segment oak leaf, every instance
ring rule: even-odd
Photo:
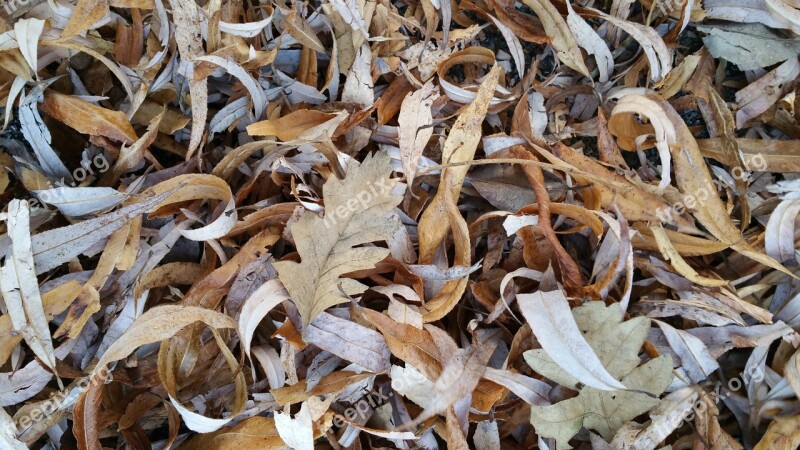
[[[348,166],[345,180],[330,177],[323,187],[326,211],[324,219],[309,211],[305,211],[297,222],[289,227],[302,262],[282,261],[274,263],[280,278],[298,309],[306,328],[316,316],[328,308],[347,301],[340,288],[348,295],[357,295],[367,289],[365,285],[353,279],[341,278],[346,273],[371,268],[389,254],[389,249],[361,245],[390,238],[398,228],[399,222],[394,218],[389,217],[388,213],[399,204],[403,197],[392,194],[397,181],[390,178],[392,170],[389,156],[384,153],[368,156],[360,166],[353,162]]]
[[[640,366],[638,354],[647,337],[650,321],[640,317],[624,322],[622,310],[616,304],[607,307],[601,303],[592,302],[573,310],[575,321],[586,339],[610,374],[621,381],[630,390],[620,391],[605,391],[590,387],[580,388],[578,396],[549,406],[531,405],[531,422],[540,436],[554,438],[557,442],[556,449],[570,449],[568,441],[583,427],[597,431],[608,441],[620,427],[659,404],[658,396],[664,391],[672,380],[672,364],[670,356],[661,356]],[[524,356],[529,365],[537,372],[564,386],[577,388],[577,380],[556,364],[543,349],[525,351]]]

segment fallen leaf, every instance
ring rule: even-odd
[[[348,301],[339,289],[348,295],[355,295],[364,291],[367,287],[354,279],[340,278],[342,274],[371,267],[388,255],[389,251],[381,248],[353,246],[390,238],[397,226],[397,222],[386,215],[399,203],[401,198],[392,193],[397,181],[390,178],[391,168],[387,154],[379,153],[368,158],[360,165],[354,164],[348,167],[346,178],[342,182],[332,177],[325,183],[326,214],[324,219],[307,210],[289,229],[298,247],[302,262],[280,261],[274,264],[280,278],[298,309],[306,327],[326,308]]]
[[[413,182],[418,166],[418,161],[433,134],[433,121],[431,109],[433,103],[440,96],[430,80],[421,89],[407,95],[403,100],[398,118],[399,130],[399,144],[403,169],[409,186],[413,186]]]
[[[12,243],[9,256],[0,270],[0,288],[6,309],[16,331],[20,332],[31,349],[51,370],[56,371],[56,361],[53,345],[34,267],[35,262],[30,232],[30,211],[27,203],[20,200],[14,200],[9,204],[6,222],[8,233]]]
[[[578,396],[547,406],[531,406],[531,421],[539,435],[556,439],[556,448],[561,449],[571,448],[567,442],[583,427],[597,431],[605,440],[610,440],[617,431],[630,420],[658,405],[657,395],[664,391],[672,379],[671,362],[669,357],[662,356],[640,365],[638,353],[647,336],[646,332],[650,325],[647,319],[623,322],[621,311],[615,304],[607,308],[601,304],[594,302],[574,309],[576,329],[587,330],[587,339],[602,351],[607,365],[629,390],[600,390],[587,386],[579,389]],[[535,371],[543,370],[539,362],[526,355],[526,359]],[[545,354],[540,350],[534,350],[539,361]],[[638,329],[634,338],[628,335]],[[605,315],[610,320],[597,320]]]
[[[56,118],[81,133],[99,136],[103,136],[126,143],[133,143],[138,138],[126,115],[119,111],[112,111],[81,100],[75,97],[48,91],[45,95],[42,110],[47,114]]]

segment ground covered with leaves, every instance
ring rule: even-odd
[[[800,288],[795,221],[800,209],[800,4],[795,0],[332,0],[307,2],[219,0],[0,0],[0,292],[0,449],[420,449],[796,449],[800,443]]]

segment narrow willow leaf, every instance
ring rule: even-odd
[[[21,332],[26,342],[34,353],[51,369],[55,370],[56,362],[52,340],[40,293],[35,270],[29,223],[30,213],[27,202],[13,199],[9,205],[7,221],[8,234],[11,240],[10,256],[0,270],[0,289],[9,315],[15,329]]]
[[[523,315],[530,325],[531,329],[544,350],[560,367],[585,385],[606,391],[626,389],[625,385],[609,374],[597,355],[585,339],[576,324],[564,293],[558,290],[546,292],[539,291],[531,294],[517,294],[517,300]]]

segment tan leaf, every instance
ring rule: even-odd
[[[138,138],[126,115],[119,111],[112,111],[81,100],[75,97],[48,90],[45,94],[45,99],[41,107],[46,114],[62,122],[81,133],[97,136],[102,136],[117,140],[127,144],[133,143]]]
[[[427,408],[411,422],[403,426],[406,428],[411,428],[440,413],[444,412],[456,402],[468,396],[476,387],[497,344],[498,340],[488,331],[480,341],[465,349],[458,349],[455,354],[451,354],[440,375],[434,383]]]
[[[277,119],[266,120],[249,125],[246,132],[253,136],[275,136],[282,141],[286,142],[298,139],[305,140],[312,140],[326,133],[330,136],[339,124],[347,118],[348,114],[343,111],[336,114],[312,110],[300,109]]]
[[[442,153],[442,160],[451,163],[469,161],[473,159],[481,136],[480,130],[501,74],[503,70],[498,66],[494,66],[480,87],[474,101],[467,106],[460,115],[451,129],[444,146]],[[449,197],[453,202],[458,198],[468,167],[464,166],[448,168],[442,171],[440,186],[432,202],[426,209],[419,223],[419,234],[420,238],[419,259],[422,264],[429,263],[434,253],[445,237],[448,229],[447,210],[446,202]]]
[[[187,450],[225,450],[233,448],[256,448],[266,450],[279,450],[285,448],[284,442],[278,434],[273,418],[256,416],[244,420],[231,428],[225,428],[213,433],[205,434],[198,434],[181,447]]]
[[[102,19],[110,12],[109,7],[109,0],[79,0],[67,24],[62,33],[62,38],[70,37],[87,31],[92,25]]]
[[[800,415],[776,417],[770,424],[764,436],[753,449],[755,450],[792,449],[800,447]]]
[[[553,4],[548,0],[523,0],[525,5],[529,6],[541,20],[548,37],[551,39],[553,48],[555,49],[560,61],[585,76],[589,76],[589,71],[585,64],[579,47],[571,31],[566,22]]]
[[[399,129],[399,144],[402,162],[408,185],[412,186],[418,165],[418,161],[433,133],[433,122],[431,107],[434,102],[440,95],[431,80],[420,89],[406,96],[402,103],[398,119]]]
[[[124,335],[118,340],[114,342],[102,356],[98,362],[95,370],[99,370],[109,363],[126,357],[140,346],[168,339],[172,337],[184,328],[196,322],[202,322],[213,328],[236,328],[238,324],[231,318],[216,311],[194,306],[164,305],[149,309],[143,315],[136,319]]]
[[[689,280],[702,286],[713,287],[723,286],[728,284],[727,280],[722,280],[705,277],[698,274],[681,256],[672,244],[664,229],[660,225],[656,226],[651,226],[650,229],[653,234],[661,252],[665,259],[669,260],[673,267],[682,275],[689,279]]]
[[[118,180],[120,176],[140,163],[149,147],[155,140],[158,134],[160,124],[167,110],[163,109],[151,120],[146,132],[131,145],[127,147],[123,147],[117,159],[111,169],[102,176],[98,183],[101,186],[111,186]]]
[[[672,145],[672,154],[675,164],[676,181],[684,194],[699,199],[696,203],[693,214],[702,225],[706,227],[715,238],[729,245],[735,250],[745,256],[764,265],[788,274],[792,274],[784,266],[765,254],[756,250],[743,239],[739,231],[733,223],[724,204],[716,192],[708,167],[705,163],[694,138],[688,128],[672,106],[653,94],[648,94],[649,99],[658,103],[674,126],[676,131],[677,144]]]
[[[320,40],[316,35],[311,27],[303,18],[298,15],[296,11],[292,10],[287,16],[285,22],[286,29],[288,30],[290,35],[306,46],[318,52],[322,53],[326,51]]]
[[[190,141],[186,158],[189,159],[201,144],[203,137],[208,111],[208,92],[207,83],[205,78],[198,80],[193,75],[194,59],[204,55],[202,40],[200,32],[199,8],[193,0],[168,0],[173,13],[173,21],[175,25],[175,37],[182,60],[191,65],[192,71],[189,75],[189,85],[192,109],[192,124]]]
[[[300,263],[289,261],[279,261],[274,264],[280,278],[298,309],[306,328],[313,319],[327,308],[347,301],[340,288],[348,295],[357,295],[365,290],[366,286],[356,280],[339,277],[349,272],[371,268],[389,254],[389,250],[377,247],[354,247],[365,243],[390,239],[399,223],[386,215],[403,199],[391,193],[398,181],[389,178],[392,171],[389,157],[383,152],[369,156],[359,165],[353,163],[348,166],[346,178],[342,181],[330,176],[323,188],[326,210],[324,219],[309,211],[304,212],[298,221],[292,224],[289,229],[302,259]]]

